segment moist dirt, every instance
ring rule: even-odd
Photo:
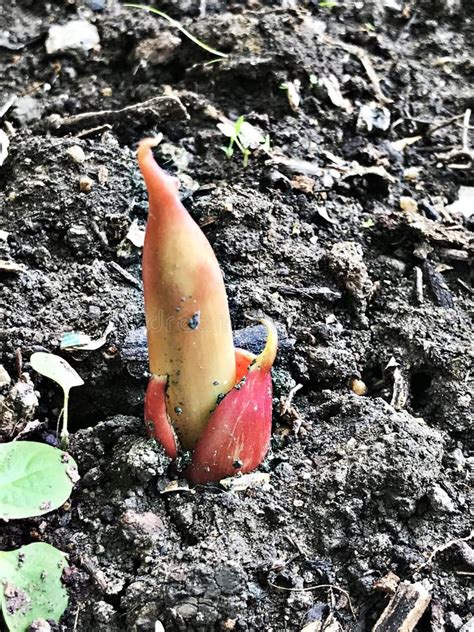
[[[153,632],[158,620],[166,630],[300,631],[371,630],[390,598],[386,577],[391,572],[407,583],[423,582],[432,599],[416,627],[417,631],[473,630],[472,552],[469,473],[472,468],[472,293],[469,270],[472,253],[472,217],[454,205],[461,187],[473,186],[472,124],[464,113],[472,107],[472,8],[469,1],[367,2],[227,2],[220,0],[163,2],[158,6],[227,58],[208,54],[160,18],[112,0],[12,1],[0,5],[0,122],[10,142],[0,173],[0,364],[0,441],[17,437],[53,442],[62,401],[60,388],[33,371],[27,361],[34,350],[60,353],[74,366],[86,384],[71,391],[71,447],[82,477],[68,503],[50,515],[1,525],[0,548],[6,550],[37,541],[49,542],[69,555],[69,606],[58,631]],[[274,369],[274,425],[271,448],[254,481],[242,490],[217,484],[193,488],[180,478],[181,463],[171,463],[156,444],[145,437],[142,413],[147,371],[139,240],[147,218],[147,197],[134,155],[139,139],[160,133],[164,138],[155,153],[161,165],[180,176],[183,201],[212,243],[224,273],[237,344],[255,350],[262,347],[262,332],[246,318],[265,315],[277,322],[282,342]],[[243,114],[271,143],[252,151],[246,168],[237,148],[229,160],[221,149],[229,143],[217,126],[224,116],[234,121]],[[101,43],[47,54],[49,27],[79,18],[95,26]],[[103,339],[95,350],[59,349],[67,331]]]

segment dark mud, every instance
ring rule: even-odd
[[[58,388],[29,369],[30,352],[44,350],[64,354],[86,382],[71,394],[72,446],[82,477],[69,504],[50,516],[3,525],[0,535],[2,550],[41,539],[70,554],[70,606],[60,629],[153,632],[157,620],[168,630],[299,630],[313,621],[312,630],[370,630],[389,600],[375,585],[390,571],[408,582],[424,581],[433,597],[416,630],[457,630],[472,620],[472,541],[467,540],[472,525],[469,473],[472,468],[472,296],[468,265],[473,246],[470,220],[446,208],[457,199],[460,186],[474,185],[467,155],[461,155],[463,114],[472,106],[472,29],[469,2],[422,2],[405,10],[395,2],[342,2],[332,9],[309,3],[164,2],[159,5],[229,57],[208,66],[209,56],[153,16],[101,1],[37,3],[24,1],[0,5],[0,109],[14,94],[21,98],[1,118],[10,140],[9,154],[0,172],[0,258],[19,267],[1,273],[0,359],[13,383],[1,375],[2,437],[9,438],[30,420],[41,421],[32,437],[52,440],[62,399]],[[132,223],[145,227],[148,202],[133,153],[140,137],[160,132],[165,136],[155,155],[163,165],[181,177],[184,201],[213,244],[225,275],[235,330],[249,326],[245,314],[267,314],[279,324],[284,338],[274,371],[275,409],[272,448],[262,467],[263,483],[237,492],[218,486],[170,489],[180,470],[145,438],[141,419],[147,368],[139,249],[126,237]],[[216,126],[221,113],[235,120],[241,113],[271,139],[271,152],[255,151],[246,170],[238,154],[228,161],[219,147],[226,143]],[[100,48],[47,55],[44,43],[48,26],[80,16],[98,27]],[[82,332],[97,340],[111,322],[114,328],[98,351],[59,351],[64,332]],[[378,102],[378,117],[391,116],[387,129],[357,125],[360,105]],[[333,105],[322,79],[333,74],[353,109]],[[301,106],[293,112],[281,83],[301,81]],[[381,85],[370,80],[359,56],[346,45],[358,46],[370,60]],[[422,138],[402,150],[390,143],[418,135]],[[401,197],[415,200],[418,210],[401,210]],[[151,106],[122,109],[160,96]],[[297,383],[303,385],[288,404],[289,393]],[[31,378],[11,388],[23,371]],[[456,116],[461,118],[433,131],[433,127]],[[238,343],[252,344],[245,330]]]

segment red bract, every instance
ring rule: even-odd
[[[163,172],[154,160],[151,149],[156,143],[152,138],[140,142],[138,160],[149,193],[149,214],[143,254],[143,275],[148,342],[151,377],[145,400],[145,420],[148,433],[157,439],[171,458],[178,455],[178,442],[187,450],[194,450],[192,464],[186,473],[194,483],[203,483],[241,472],[251,471],[261,463],[268,449],[271,429],[271,367],[276,354],[277,336],[274,326],[269,321],[261,321],[267,326],[268,336],[265,348],[259,357],[233,347],[229,310],[221,271],[209,242],[179,200],[177,180]]]

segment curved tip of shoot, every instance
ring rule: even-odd
[[[160,141],[160,137],[150,137],[140,140],[137,151],[137,158],[139,163],[143,162],[144,159],[150,155],[152,148],[157,146]]]
[[[179,182],[177,178],[168,174],[159,166],[154,157],[152,152],[152,148],[157,146],[161,141],[161,137],[150,137],[140,140],[137,151],[137,158],[139,167],[144,177],[149,194],[150,202],[156,202],[157,198],[161,197],[168,194],[175,198],[179,189]]]
[[[273,322],[268,319],[261,319],[260,321],[262,325],[264,325],[267,331],[267,338],[265,346],[261,353],[256,358],[254,363],[250,369],[251,370],[259,369],[268,372],[274,363],[277,351],[278,341],[278,335],[277,330]]]

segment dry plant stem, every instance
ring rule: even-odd
[[[67,446],[69,433],[68,432],[68,415],[69,395],[69,391],[65,391],[64,394],[63,422],[61,436],[61,443]]]
[[[464,117],[464,115],[456,115],[438,123],[433,123],[428,129],[426,133],[427,136],[430,136],[437,131],[454,123],[460,119]]]
[[[294,396],[303,386],[302,384],[298,384],[290,390],[287,397],[283,403],[281,407],[281,411],[280,414],[283,415],[288,412],[289,409],[292,403]]]
[[[52,119],[49,124],[50,128],[67,131],[73,128],[91,125],[98,127],[123,118],[130,115],[135,115],[145,112],[149,112],[160,119],[170,107],[179,109],[185,119],[189,120],[189,115],[185,107],[177,95],[167,95],[154,97],[146,101],[138,103],[116,110],[105,110],[86,112],[58,119]],[[80,133],[84,135],[85,129]]]
[[[447,542],[433,550],[425,562],[415,568],[415,571],[418,571],[430,564],[437,554],[449,548],[454,545],[462,542],[466,542],[474,538],[474,530],[472,530],[469,535],[464,538],[458,538]]]
[[[341,48],[347,52],[357,57],[363,66],[372,85],[376,97],[383,105],[393,103],[393,100],[383,94],[378,76],[375,70],[368,54],[365,50],[357,46],[343,42],[325,34],[320,36],[320,40],[327,45]]]
[[[471,109],[466,109],[463,118],[463,125],[462,148],[467,154],[469,151],[469,126],[471,114]]]
[[[415,284],[415,293],[416,301],[420,306],[423,302],[423,280],[422,271],[419,266],[414,266]]]
[[[352,615],[355,620],[356,618],[355,611],[354,611],[349,593],[345,590],[336,585],[330,584],[324,584],[312,586],[301,588],[290,588],[279,586],[268,580],[268,584],[274,588],[285,591],[290,592],[306,592],[315,590],[320,589],[333,589],[338,591],[343,594],[347,597],[350,610]]]

